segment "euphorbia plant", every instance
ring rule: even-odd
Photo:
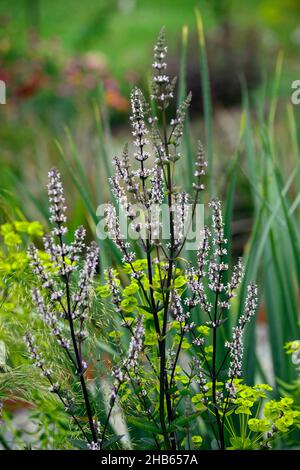
[[[51,235],[44,238],[45,250],[49,256],[46,265],[40,260],[38,251],[32,246],[29,251],[34,269],[42,285],[33,291],[34,300],[46,324],[61,346],[70,365],[69,374],[77,379],[87,421],[77,415],[73,399],[67,397],[44,362],[30,332],[25,337],[31,356],[81,431],[90,448],[95,450],[114,445],[121,436],[110,439],[112,410],[117,407],[120,418],[124,415],[131,428],[138,430],[142,438],[139,447],[175,450],[197,448],[202,444],[207,448],[257,448],[291,427],[298,418],[297,412],[291,409],[291,403],[274,402],[262,419],[258,415],[263,406],[258,401],[265,398],[265,384],[250,388],[242,383],[243,336],[246,325],[255,314],[257,303],[257,286],[249,283],[244,309],[228,339],[223,326],[230,316],[230,308],[243,276],[242,262],[239,258],[228,277],[227,248],[220,200],[214,199],[209,204],[211,215],[207,226],[198,227],[200,238],[194,266],[183,257],[191,220],[196,213],[199,196],[204,187],[206,164],[202,147],[199,143],[195,165],[194,195],[180,192],[175,182],[175,173],[181,158],[180,147],[186,113],[191,99],[190,94],[178,108],[173,119],[169,119],[170,104],[174,96],[175,80],[168,79],[165,42],[163,30],[154,49],[152,90],[149,105],[140,89],[134,88],[131,97],[132,112],[131,119],[134,150],[132,159],[127,145],[121,157],[114,157],[115,174],[110,181],[121,216],[129,226],[132,236],[125,239],[115,206],[111,203],[106,206],[106,230],[123,255],[123,265],[109,268],[104,274],[105,282],[95,288],[100,298],[109,298],[112,309],[112,327],[109,335],[117,353],[112,358],[112,384],[105,417],[102,421],[94,410],[87,374],[88,362],[94,362],[94,357],[87,357],[85,324],[92,320],[90,308],[98,257],[98,248],[94,243],[86,249],[83,229],[77,229],[73,243],[67,245],[64,240],[66,229],[65,204],[59,172],[53,169],[49,174],[49,191],[51,220],[55,225]],[[167,209],[167,231],[162,228],[158,209],[163,203]],[[277,425],[281,413],[288,415],[283,430]],[[81,270],[80,257],[86,250],[86,255]],[[227,352],[218,348],[221,340]],[[120,320],[119,327],[115,327],[116,315]],[[273,408],[279,410],[279,416],[272,413]],[[136,217],[137,207],[142,216]],[[253,411],[255,417],[247,421]]]

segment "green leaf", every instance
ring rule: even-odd
[[[187,416],[176,418],[169,427],[168,430],[168,432],[173,432],[177,430],[177,428],[184,427],[188,424],[195,420],[204,410],[201,410]]]
[[[128,420],[130,424],[140,429],[141,429],[145,430],[154,434],[163,434],[162,430],[156,426],[151,424],[148,422],[144,420],[140,420],[136,418],[131,418],[131,416]]]
[[[178,288],[184,286],[187,282],[187,280],[185,276],[181,275],[179,276],[175,279],[174,284],[175,288]]]
[[[150,307],[146,306],[142,306],[144,305],[140,306],[139,307],[139,308],[147,312],[148,313],[154,314],[155,313],[160,311],[165,307],[162,305],[160,305],[158,309],[155,310]]]
[[[88,449],[87,444],[87,442],[83,440],[77,439],[68,438],[68,440],[74,447],[74,448],[82,450],[86,450]]]
[[[96,292],[100,295],[101,298],[106,298],[110,296],[111,294],[111,293],[110,289],[108,285],[101,285],[103,286],[99,286],[96,288]]]
[[[190,390],[185,388],[186,389],[183,389],[179,391],[179,395],[184,396],[190,395],[191,393],[191,391]]]
[[[122,299],[121,306],[122,310],[123,310],[126,312],[131,312],[133,311],[136,306],[137,308],[138,303],[137,299],[134,297],[128,297],[123,300]]]
[[[102,449],[106,449],[110,447],[112,445],[120,441],[124,436],[125,435],[116,435],[109,439],[110,440],[105,441],[102,447]]]
[[[192,437],[192,441],[195,446],[197,447],[201,446],[203,442],[203,438],[199,435],[196,435]]]
[[[256,432],[260,432],[264,433],[268,431],[272,428],[272,423],[268,420],[264,418],[260,419],[254,418],[248,420],[248,426],[251,431]]]
[[[125,287],[122,293],[124,297],[128,297],[133,295],[137,293],[139,290],[139,285],[135,282],[134,282],[129,285]]]
[[[229,450],[237,450],[250,449],[255,448],[250,439],[248,438],[245,439],[241,437],[237,436],[230,438],[230,442],[232,447],[229,448]]]
[[[171,395],[177,392],[178,392],[178,390],[177,386],[175,386],[173,387],[168,389],[168,394]]]

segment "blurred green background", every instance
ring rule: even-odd
[[[216,146],[221,145],[218,160],[222,167],[222,155],[229,154],[234,150],[238,133],[242,98],[241,89],[243,82],[254,95],[265,87],[266,96],[271,96],[276,58],[280,50],[284,50],[284,66],[280,84],[277,88],[278,97],[289,99],[291,82],[297,78],[300,37],[300,3],[296,0],[252,0],[241,2],[237,0],[159,0],[87,0],[83,2],[72,0],[1,0],[0,5],[0,79],[5,81],[7,88],[7,104],[0,107],[1,119],[0,137],[1,141],[0,157],[3,170],[0,176],[1,189],[8,191],[7,195],[16,200],[28,216],[37,213],[31,197],[41,198],[39,181],[45,179],[46,170],[60,158],[54,139],[65,142],[65,125],[69,128],[74,137],[81,160],[89,174],[97,152],[101,152],[95,121],[95,109],[101,115],[107,138],[116,137],[109,141],[108,150],[110,154],[120,147],[127,138],[130,89],[137,83],[147,92],[150,74],[153,43],[162,24],[166,27],[169,50],[169,70],[171,75],[178,75],[182,50],[182,27],[188,27],[187,55],[185,59],[187,88],[193,91],[193,102],[191,110],[193,134],[205,140],[202,130],[203,97],[199,67],[199,52],[195,8],[199,9],[203,19],[206,36],[211,92],[214,116]],[[26,192],[30,187],[30,197],[14,193],[16,183]]]
[[[83,2],[68,0],[61,2],[57,0],[2,0],[0,7],[2,23],[9,22],[7,30],[2,31],[2,49],[8,47],[23,50],[28,47],[28,32],[33,27],[43,40],[57,40],[68,54],[76,54],[92,50],[103,54],[112,72],[120,79],[131,68],[143,74],[147,65],[154,38],[162,25],[166,26],[171,49],[175,50],[182,25],[187,25],[191,31],[195,30],[195,7],[199,8],[204,18],[207,30],[215,28],[225,21],[231,21],[234,27],[242,29],[255,26],[264,35],[264,40],[270,44],[288,48],[289,53],[296,52],[300,40],[299,23],[300,6],[298,0],[247,0],[243,2],[236,0],[151,0],[87,0]]]

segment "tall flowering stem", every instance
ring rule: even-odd
[[[217,330],[219,325],[220,317],[218,320],[219,297],[221,293],[226,289],[222,281],[222,274],[229,268],[223,261],[224,255],[226,255],[228,251],[224,247],[227,241],[224,238],[224,227],[221,209],[221,203],[217,200],[213,200],[211,203],[213,214],[212,220],[213,224],[213,231],[214,235],[213,239],[214,247],[214,258],[211,260],[209,268],[210,286],[211,290],[215,293],[215,301],[214,305],[212,326],[213,330],[213,345],[212,368],[212,402],[215,409],[216,417],[220,440],[220,445],[221,449],[224,449],[224,437],[222,431],[222,427],[217,400],[217,389],[216,387],[218,378],[217,375],[217,366],[216,362],[217,358]]]
[[[146,267],[141,269],[130,240],[123,241],[115,208],[111,204],[108,209],[107,227],[118,248],[123,254],[123,261],[128,267],[132,283],[140,289],[142,297],[139,307],[151,313],[157,342],[149,352],[147,346],[140,349],[145,355],[158,381],[158,401],[157,412],[163,443],[155,439],[156,446],[174,450],[180,448],[179,433],[172,425],[178,416],[179,401],[176,396],[178,367],[182,368],[181,357],[187,341],[191,343],[195,360],[191,367],[189,384],[194,380],[203,395],[203,403],[215,419],[211,420],[212,430],[220,449],[225,449],[224,428],[224,419],[229,403],[223,401],[223,393],[218,388],[220,371],[224,368],[229,354],[232,363],[228,373],[228,382],[224,388],[224,394],[228,391],[235,375],[237,366],[241,367],[236,355],[242,351],[242,333],[244,320],[234,329],[232,340],[228,341],[228,354],[219,365],[218,337],[220,329],[230,310],[232,300],[244,274],[240,258],[234,268],[230,282],[225,285],[224,274],[229,268],[226,262],[227,250],[227,241],[224,236],[224,226],[220,201],[215,199],[210,202],[212,217],[211,227],[206,226],[203,231],[203,237],[197,252],[197,265],[182,270],[180,256],[187,242],[187,226],[192,224],[200,194],[205,188],[204,180],[207,166],[202,145],[199,141],[196,155],[193,188],[193,197],[184,192],[179,192],[175,179],[175,166],[182,157],[180,151],[185,119],[191,100],[191,95],[187,96],[178,107],[173,118],[169,120],[170,104],[174,96],[175,80],[170,79],[167,71],[165,35],[162,29],[154,49],[151,107],[147,102],[140,89],[134,88],[131,95],[131,121],[133,140],[133,161],[130,163],[129,146],[125,147],[122,157],[114,157],[115,174],[110,180],[115,198],[134,230],[140,234],[140,245],[145,253]],[[135,341],[135,332],[139,325],[139,320],[130,322],[126,317],[126,303],[124,315],[122,296],[110,271],[108,282],[113,304],[123,320],[122,325],[128,329],[131,335],[130,351]],[[114,384],[111,397],[111,410],[125,383],[133,380],[124,363],[114,369]],[[165,201],[168,209],[168,235],[167,240],[159,233],[160,224],[151,219],[153,208]],[[204,314],[206,319],[203,331],[211,332],[212,346],[212,358],[208,357],[204,337],[196,332],[197,324],[193,316],[196,309]],[[144,209],[144,222],[135,223],[134,212],[135,203]],[[182,298],[181,281],[177,279],[180,271],[190,294]],[[170,330],[176,325],[179,341],[173,344],[170,340]],[[192,200],[191,220],[187,218],[187,207]],[[156,422],[155,416],[149,412],[146,417]],[[207,382],[211,382],[211,399],[207,396],[209,389]],[[245,314],[249,318],[247,300]],[[136,369],[135,380],[140,381]]]
[[[44,266],[34,245],[30,246],[28,252],[32,268],[38,279],[42,290],[35,288],[33,292],[33,300],[42,318],[48,326],[51,334],[55,337],[58,343],[65,351],[72,364],[79,379],[89,425],[91,436],[88,440],[91,446],[98,441],[97,431],[95,427],[85,376],[87,364],[82,355],[82,344],[88,334],[83,330],[88,311],[93,280],[96,273],[99,255],[99,250],[97,244],[93,243],[89,246],[85,246],[85,228],[79,227],[75,232],[73,242],[69,245],[65,243],[64,237],[67,232],[67,225],[66,208],[63,188],[59,171],[53,168],[48,175],[48,189],[50,221],[53,225],[52,233],[44,237],[44,249],[49,258],[51,265],[51,270]],[[78,276],[74,275],[79,269],[80,258],[84,250],[86,254]],[[28,335],[26,344],[29,344]],[[64,327],[67,322],[68,328]]]
[[[257,308],[257,285],[253,282],[247,286],[247,295],[245,303],[245,310],[241,317],[239,318],[238,325],[233,328],[231,341],[226,342],[225,345],[228,349],[228,352],[225,357],[230,356],[230,362],[228,372],[228,376],[229,380],[226,385],[227,391],[227,395],[224,406],[222,424],[222,433],[224,433],[224,429],[226,413],[231,400],[235,398],[236,394],[236,390],[234,384],[234,379],[239,379],[242,375],[242,366],[244,346],[243,344],[244,330],[245,326],[250,322],[252,317],[255,315]],[[242,276],[241,271],[240,260],[236,268],[235,268],[230,286],[230,291],[232,296],[232,288],[236,283],[238,279]]]

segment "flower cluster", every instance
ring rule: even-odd
[[[38,253],[37,249],[33,243],[31,243],[28,248],[28,249],[27,253],[29,258],[31,267],[33,272],[39,279],[42,283],[42,287],[45,288],[49,289],[50,293],[55,296],[54,289],[54,281],[51,277],[49,273],[45,270]]]
[[[143,98],[141,90],[135,88],[132,92],[131,96],[131,100],[132,114],[130,118],[133,130],[132,129],[132,134],[135,139],[133,143],[137,150],[134,154],[135,159],[140,162],[144,162],[150,157],[149,153],[145,150],[145,146],[149,145],[149,141],[147,138],[148,131],[145,124],[145,116],[143,104]],[[147,174],[139,174],[142,179],[147,179]]]
[[[116,213],[115,207],[111,204],[107,204],[106,209],[106,224],[108,232],[111,238],[119,249],[123,254],[123,262],[133,263],[135,257],[135,253],[129,250],[130,248],[130,242],[125,242],[121,233],[118,219]]]
[[[247,290],[247,295],[245,303],[245,309],[243,315],[240,317],[239,322],[239,326],[244,327],[246,323],[248,323],[255,314],[256,313],[257,305],[257,285],[253,282],[248,285]]]
[[[224,236],[224,225],[223,221],[220,201],[214,199],[210,204],[212,211],[212,234],[206,226],[203,231],[202,241],[197,252],[197,266],[188,268],[187,273],[188,285],[193,297],[185,298],[185,304],[190,310],[197,305],[200,305],[202,311],[208,315],[209,319],[207,323],[211,328],[218,328],[221,324],[222,317],[224,313],[224,309],[230,310],[230,300],[236,295],[236,291],[240,284],[244,273],[242,262],[240,258],[238,259],[229,282],[225,284],[223,280],[223,273],[228,270],[228,265],[225,261],[224,258],[227,253],[226,246],[227,241]],[[230,361],[228,375],[230,380],[225,384],[230,397],[235,396],[235,387],[233,379],[241,376],[242,372],[243,341],[244,329],[245,325],[249,322],[255,313],[257,306],[257,286],[252,282],[248,287],[248,291],[243,315],[239,318],[238,325],[233,328],[232,339],[225,344],[229,351]],[[208,277],[208,287],[214,294],[217,301],[213,306],[208,300],[204,281]],[[201,347],[204,343],[204,338],[194,336],[193,344]],[[210,246],[214,247],[211,255]],[[218,313],[214,310],[218,306]],[[222,298],[218,297],[222,294]]]
[[[181,299],[180,296],[176,290],[174,290],[172,295],[171,312],[175,320],[182,324],[185,323],[188,318],[189,314],[184,312],[183,307],[181,303]]]
[[[207,162],[205,159],[203,146],[202,145],[200,141],[199,140],[198,145],[196,160],[195,164],[196,168],[194,174],[195,178],[196,177],[197,181],[193,183],[193,188],[197,191],[201,191],[205,189],[205,187],[202,181],[202,179],[205,175],[206,174]]]
[[[141,91],[136,87],[131,94],[131,102],[132,114],[130,118],[132,127],[133,143],[135,150],[133,155],[135,159],[139,164],[138,169],[133,169],[130,164],[128,156],[128,148],[126,145],[121,158],[114,157],[113,161],[115,170],[114,174],[110,179],[112,190],[123,216],[127,217],[131,227],[139,236],[142,240],[149,238],[151,246],[159,236],[161,224],[158,207],[163,202],[165,194],[163,170],[160,164],[161,158],[157,160],[151,168],[146,168],[146,161],[150,156],[147,149],[150,143],[148,136],[149,132],[146,123],[146,118],[153,123],[156,121],[148,116],[150,112]],[[123,253],[124,261],[131,262],[134,260],[134,255],[130,248],[130,243],[123,240],[115,208],[109,204],[106,211],[107,216],[106,220],[107,231],[109,235],[115,242],[119,250]],[[154,144],[155,151],[157,154],[157,148]],[[161,143],[159,147],[163,153]],[[141,216],[137,217],[140,212]]]
[[[176,116],[175,118],[171,120],[170,124],[172,127],[170,139],[175,147],[178,147],[181,141],[182,135],[183,137],[184,125],[185,121],[187,112],[191,102],[192,96],[190,92],[187,96],[179,106],[176,112]],[[177,152],[175,158],[179,156],[180,157]]]
[[[143,320],[144,320],[143,316],[140,316],[137,321],[130,342],[128,351],[128,355],[124,363],[125,370],[129,373],[132,369],[135,374],[139,373],[138,372],[138,361],[139,355],[142,351],[143,347],[143,339],[145,332],[143,324]]]
[[[88,334],[83,330],[87,310],[89,306],[91,296],[93,281],[97,271],[99,252],[97,244],[92,242],[88,247],[85,243],[86,230],[79,226],[75,232],[73,242],[69,244],[65,243],[64,236],[68,230],[65,224],[67,220],[65,213],[66,209],[64,194],[60,174],[55,168],[49,171],[48,191],[50,210],[50,222],[55,226],[50,234],[43,238],[45,253],[40,254],[33,244],[29,246],[28,254],[33,271],[36,275],[41,287],[33,289],[32,298],[43,320],[66,353],[80,379],[81,386],[89,421],[90,428],[93,438],[97,435],[93,425],[90,405],[84,377],[87,365],[82,356],[82,343]],[[25,341],[36,366],[41,368],[43,375],[50,380],[52,391],[57,393],[57,388],[50,377],[50,370],[44,368],[43,362],[30,334],[25,335]],[[68,409],[69,407],[65,399],[60,396],[61,400]],[[80,270],[81,258],[83,258],[83,265]],[[75,276],[74,272],[79,270],[79,274]],[[78,420],[72,414],[77,424]],[[85,256],[80,256],[85,252]]]
[[[231,279],[228,285],[228,298],[233,298],[236,294],[235,292],[242,280],[244,275],[244,270],[241,257],[240,259],[239,257],[236,264],[234,267]]]
[[[49,310],[49,309],[45,304],[44,299],[40,292],[38,288],[34,288],[32,292],[32,297],[35,304],[43,320],[48,326],[52,335],[55,336],[59,344],[65,349],[70,349],[70,341],[63,336],[62,329],[59,324],[59,320],[56,311],[55,313]]]
[[[230,351],[230,362],[228,374],[229,378],[233,379],[241,376],[242,372],[243,346],[244,327],[251,319],[255,314],[257,307],[257,286],[252,282],[248,287],[247,297],[246,297],[244,313],[239,319],[238,325],[233,328],[232,339],[230,342],[226,342],[225,345]]]
[[[101,450],[101,426],[99,422],[99,421],[94,419],[93,421],[93,425],[95,430],[95,432],[98,438],[96,441],[92,441],[87,444],[87,446],[88,450],[97,451]]]
[[[204,270],[208,262],[207,258],[209,251],[209,238],[211,235],[209,228],[206,225],[203,230],[202,242],[199,247],[197,251],[197,278],[201,280],[206,274]]]
[[[222,249],[222,245],[226,244],[227,240],[224,237],[224,225],[221,207],[221,200],[213,199],[209,205],[212,210],[212,225],[214,232],[213,242],[217,247],[215,254],[219,256],[227,255],[226,249]]]
[[[115,171],[115,173],[109,180],[112,190],[112,192],[119,203],[121,208],[128,217],[133,217],[133,214],[131,212],[131,207],[127,199],[126,189],[125,191],[124,184],[129,194],[132,193],[136,196],[140,195],[139,194],[138,187],[140,186],[135,181],[134,176],[131,170],[128,155],[128,146],[126,145],[123,151],[122,157],[118,158],[116,155],[113,159],[113,164]]]
[[[113,270],[114,269],[108,269],[105,273],[106,276],[108,280],[108,286],[110,291],[112,295],[112,302],[115,306],[117,312],[121,312],[121,305],[120,307],[121,302],[121,298],[119,289],[118,285],[118,281]]]
[[[208,273],[209,277],[209,287],[212,291],[216,293],[220,293],[226,291],[226,287],[223,282],[222,273],[228,270],[228,265],[222,260],[227,253],[227,249],[224,247],[228,241],[224,237],[224,226],[221,208],[221,201],[214,199],[210,202],[210,206],[212,209],[212,218],[213,236],[212,241],[215,248],[214,251],[214,257],[210,260]]]
[[[143,349],[143,338],[145,334],[145,330],[143,324],[144,316],[140,316],[137,321],[132,333],[127,356],[124,360],[121,367],[117,367],[112,371],[112,375],[114,379],[113,387],[111,391],[110,398],[110,402],[112,407],[116,399],[121,386],[126,380],[130,378],[131,370],[137,377],[139,364],[138,362],[139,356]]]
[[[207,380],[205,376],[203,371],[203,367],[201,361],[196,357],[194,357],[193,360],[194,370],[195,376],[195,380],[199,387],[200,391],[203,395],[203,401],[205,402],[208,400],[205,396],[209,389],[207,386]]]
[[[151,187],[149,191],[149,201],[151,205],[157,205],[162,203],[164,199],[164,191],[163,172],[159,165],[155,165],[151,173],[150,179],[151,183]]]
[[[202,241],[197,251],[197,267],[189,267],[187,272],[188,280],[188,285],[192,294],[193,294],[192,298],[188,298],[185,300],[186,306],[187,305],[191,308],[197,305],[200,305],[203,311],[209,315],[212,307],[211,303],[208,301],[207,296],[205,292],[203,281],[207,273],[206,273],[205,269],[208,262],[208,258],[210,245],[209,244],[210,232],[207,226],[203,229]]]
[[[61,309],[74,319],[77,316],[84,312],[88,306],[90,294],[90,289],[97,269],[99,254],[99,249],[96,243],[92,242],[87,248],[84,241],[86,233],[84,227],[78,227],[74,235],[74,240],[69,246],[64,242],[63,235],[67,230],[60,230],[62,227],[62,223],[66,221],[65,211],[66,209],[63,188],[61,182],[60,173],[56,170],[51,170],[48,175],[49,179],[48,190],[51,216],[50,219],[56,226],[52,231],[52,235],[46,235],[43,239],[45,252],[49,255],[51,265],[50,269],[43,265],[37,249],[33,244],[29,246],[28,253],[33,271],[37,276],[41,282],[43,288],[47,290],[50,297],[51,302],[58,302]],[[73,306],[63,304],[62,300],[65,284],[69,282],[70,274],[78,269],[80,255],[86,248],[86,255],[82,269],[79,274],[79,280],[76,290],[72,295]],[[36,291],[33,299],[37,304],[38,308],[41,309],[41,303],[42,295]],[[54,314],[51,314],[52,322],[54,321]],[[58,238],[57,244],[54,237]]]
[[[186,234],[187,227],[187,223],[191,214],[189,212],[189,194],[185,192],[177,193],[175,197],[174,224],[175,231],[174,238],[175,246],[178,247],[183,240]]]
[[[80,316],[88,308],[92,284],[92,282],[97,270],[99,255],[99,248],[95,242],[92,242],[90,246],[87,248],[87,252],[86,257],[84,261],[83,267],[79,275],[79,279],[78,284],[76,291],[72,296],[72,299],[74,303],[74,310],[73,314],[76,314],[76,308],[80,309]]]
[[[66,208],[65,203],[64,192],[61,180],[60,174],[56,168],[49,170],[48,177],[49,181],[48,186],[48,194],[50,206],[49,205],[50,217],[50,222],[57,225],[53,230],[53,235],[64,235],[67,231],[67,227],[62,224],[66,223],[67,219],[65,215]]]
[[[51,368],[46,368],[45,365],[45,360],[38,347],[35,342],[35,338],[34,337],[31,333],[27,332],[26,333],[24,337],[24,341],[27,347],[29,354],[30,358],[34,361],[35,368],[36,367],[41,370],[41,376],[49,378],[51,376],[52,370]]]
[[[112,372],[112,376],[114,377],[114,383],[113,387],[111,391],[110,397],[110,401],[111,405],[113,405],[116,399],[120,388],[123,383],[124,383],[125,379],[124,373],[120,367],[116,367]]]
[[[169,100],[174,97],[174,91],[176,80],[169,81],[170,79],[166,72],[167,66],[166,59],[167,49],[165,41],[165,32],[163,28],[160,32],[156,45],[154,47],[154,61],[152,65],[154,72],[152,84],[152,93],[151,98],[156,101],[157,105],[159,109],[165,108],[168,106]]]

